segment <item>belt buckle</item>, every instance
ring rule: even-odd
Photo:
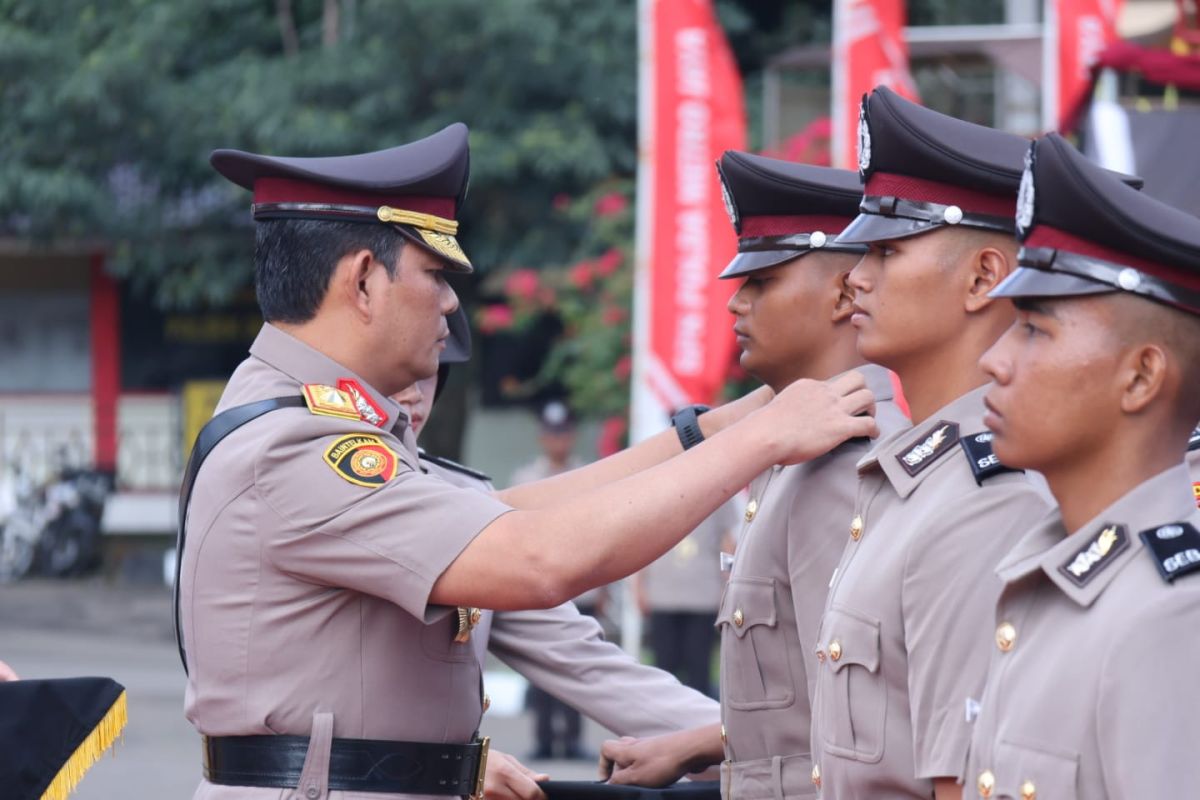
[[[474,791],[468,796],[470,800],[484,800],[484,792],[486,768],[490,744],[490,737],[484,736],[479,742],[480,748],[480,752],[473,785]]]

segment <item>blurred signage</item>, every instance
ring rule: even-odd
[[[193,380],[185,383],[182,388],[181,400],[182,439],[180,452],[184,454],[184,463],[190,455],[191,449],[204,425],[211,419],[226,385],[226,380]]]
[[[1057,96],[1050,98],[1054,103],[1046,120],[1047,125],[1062,129],[1072,121],[1090,91],[1092,83],[1092,68],[1108,45],[1117,39],[1116,22],[1123,0],[1056,0],[1048,17],[1046,46],[1057,48]]]

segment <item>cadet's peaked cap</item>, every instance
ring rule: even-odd
[[[738,253],[718,277],[730,278],[777,265],[816,250],[864,253],[867,249],[864,245],[836,243],[835,238],[856,215],[862,188],[856,175],[850,171],[807,165],[735,151],[726,151],[716,164],[726,205],[738,239]]]
[[[349,156],[307,158],[275,157],[225,149],[213,151],[210,161],[215,169],[229,180],[254,192],[253,219],[302,219],[333,220],[393,225],[406,237],[447,262],[448,267],[460,272],[472,272],[472,265],[456,239],[459,209],[465,196],[469,175],[468,128],[458,122],[424,139],[385,150]]]
[[[1112,173],[1088,160],[1061,137],[1052,133],[1031,144],[1022,183],[1016,220],[1023,246],[1019,256],[1019,268],[990,294],[999,297],[1056,297],[1126,291],[1200,315],[1200,219],[1133,189]]]
[[[886,87],[878,87],[862,99],[859,123],[859,170],[865,185],[859,215],[838,241],[865,243],[902,238],[952,224],[1014,234],[1013,217],[1027,139],[950,117],[904,99]]]

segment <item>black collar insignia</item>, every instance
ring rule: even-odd
[[[895,456],[910,477],[917,475],[951,448],[958,439],[959,424],[942,420],[924,437],[914,442],[905,453]]]
[[[1177,577],[1200,569],[1200,531],[1187,522],[1177,522],[1142,531],[1140,536],[1154,559],[1156,567],[1167,582],[1173,582]]]
[[[1061,573],[1077,586],[1082,587],[1086,585],[1121,553],[1129,547],[1128,532],[1126,526],[1118,524],[1106,524],[1064,563],[1058,568]]]
[[[420,448],[418,452],[420,460],[438,465],[446,469],[483,481],[491,481],[491,477],[485,473],[478,471],[454,461],[443,457],[433,455]]]
[[[961,437],[960,442],[968,458],[977,484],[982,486],[983,481],[995,475],[1007,472],[1020,472],[1024,471],[1003,465],[994,454],[992,446],[993,434],[987,431]]]

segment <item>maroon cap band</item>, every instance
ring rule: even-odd
[[[1045,248],[1066,251],[1106,261],[1133,267],[1168,283],[1193,291],[1200,291],[1200,274],[1184,270],[1161,263],[1130,255],[1121,251],[1103,246],[1053,227],[1039,224],[1035,226],[1023,243],[1026,248]]]
[[[393,195],[381,193],[368,193],[361,190],[344,189],[293,179],[263,177],[254,182],[254,204],[294,203],[377,207],[386,205],[395,208],[438,216],[451,220],[455,219],[456,204],[453,198]]]
[[[863,195],[878,197],[893,197],[943,205],[955,205],[965,212],[1013,218],[1016,211],[1016,193],[1009,195],[998,195],[965,188],[960,186],[897,174],[876,172],[867,180]]]

